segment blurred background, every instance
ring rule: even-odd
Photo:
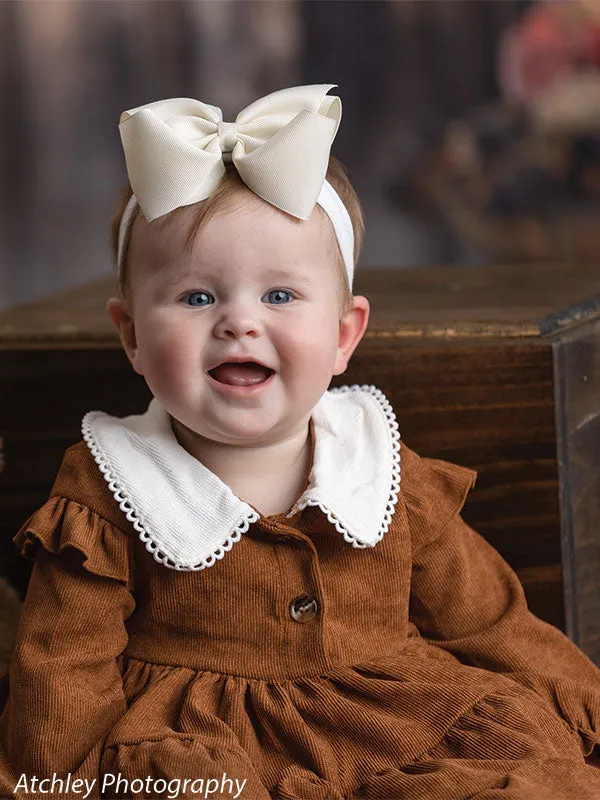
[[[121,111],[167,97],[188,96],[221,106],[227,122],[257,97],[289,85],[336,82],[343,104],[343,120],[332,150],[348,169],[364,206],[367,227],[361,267],[468,265],[556,260],[594,262],[600,253],[600,0],[110,0],[3,0],[0,7],[0,310],[107,275],[114,269],[107,239],[117,193],[128,180],[117,126]]]

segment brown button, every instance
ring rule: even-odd
[[[318,609],[318,604],[316,599],[306,594],[302,594],[293,600],[290,604],[290,612],[291,616],[295,621],[303,623],[310,621],[315,617]]]

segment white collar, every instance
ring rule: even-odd
[[[119,418],[100,411],[87,412],[82,421],[83,437],[120,507],[156,560],[167,567],[178,570],[200,570],[212,565],[223,556],[259,516],[255,509],[235,495],[228,485],[180,445],[172,431],[170,416],[156,398],[152,398],[146,413]],[[327,390],[313,409],[314,454],[308,487],[288,513],[288,517],[309,505],[318,506],[347,542],[358,548],[373,547],[388,529],[397,501],[400,484],[400,437],[394,411],[384,394],[375,385],[353,385]]]

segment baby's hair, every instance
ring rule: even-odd
[[[334,157],[330,155],[326,178],[340,196],[351,218],[354,235],[354,267],[356,272],[364,235],[364,222],[363,213],[359,199],[342,164]],[[193,204],[194,214],[186,240],[186,248],[190,248],[203,224],[207,222],[216,211],[221,203],[245,185],[232,162],[225,162],[225,174],[214,192],[206,199]],[[353,296],[349,286],[346,270],[339,247],[336,247],[336,265],[339,294],[340,319],[353,307]],[[116,210],[111,222],[110,244],[114,261],[117,268],[118,238],[120,223],[126,206],[133,192],[129,183],[119,193]],[[118,277],[119,291],[122,299],[129,301],[131,294],[131,285],[128,264],[129,243],[135,220],[140,212],[138,205],[124,245],[122,272]],[[178,223],[179,217],[189,214],[190,205],[175,209],[152,223],[158,222],[163,231]]]

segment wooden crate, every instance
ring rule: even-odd
[[[600,269],[548,264],[510,267],[358,270],[354,293],[367,295],[372,306],[369,327],[346,372],[331,384],[374,383],[388,396],[396,411],[403,440],[422,454],[447,459],[479,470],[479,480],[465,507],[464,518],[498,549],[519,574],[533,612],[562,629],[600,665],[600,435],[599,419]],[[46,500],[66,447],[81,439],[80,422],[84,413],[95,408],[120,416],[144,411],[151,396],[142,377],[132,370],[104,305],[117,288],[113,278],[106,278],[0,314],[0,436],[3,440],[5,468],[0,477],[0,570],[24,593],[31,567],[17,553],[10,539],[26,517]]]

